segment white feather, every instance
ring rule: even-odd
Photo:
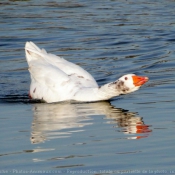
[[[29,67],[29,71],[31,75],[30,97],[34,99],[41,99],[49,103],[54,102],[69,100],[88,101],[93,101],[106,100],[118,95],[123,94],[129,93],[138,89],[139,87],[135,88],[132,82],[132,78],[133,74],[127,75],[129,79],[128,82],[130,82],[126,88],[124,79],[119,80],[105,85],[99,88],[97,83],[91,75],[86,71],[82,68],[77,65],[67,61],[63,58],[57,56],[46,52],[45,50],[38,47],[32,42],[27,42],[25,46],[26,57]],[[124,82],[120,87],[116,85],[121,81]],[[122,88],[125,89],[125,92],[122,91]]]

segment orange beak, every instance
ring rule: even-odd
[[[148,77],[143,77],[134,75],[133,77],[132,75],[133,83],[135,86],[140,86],[146,83],[149,79]]]

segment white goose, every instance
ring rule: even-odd
[[[29,94],[29,97],[33,99],[39,99],[44,101],[48,103],[64,101],[69,100],[73,100],[85,102],[89,102],[107,100],[116,96],[123,94],[127,94],[135,91],[139,89],[142,85],[148,81],[148,77],[141,77],[134,74],[128,74],[123,76],[117,80],[99,87],[97,83],[91,75],[86,71],[77,65],[67,61],[64,59],[55,55],[46,52],[45,50],[38,47],[32,42],[27,42],[25,46],[26,57],[29,67],[29,71],[31,75],[31,82]]]

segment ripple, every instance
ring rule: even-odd
[[[114,172],[117,168],[120,172],[136,165],[138,169],[173,169],[174,158],[172,153],[174,149],[174,108],[175,97],[174,92],[175,87],[174,83],[175,67],[174,43],[175,39],[174,28],[175,3],[171,0],[163,1],[112,1],[66,1],[52,1],[46,0],[42,1],[20,0],[8,0],[0,2],[0,76],[0,90],[1,124],[2,135],[1,140],[2,157],[1,166],[8,170],[13,169],[55,169],[63,174],[70,170],[92,170],[92,175],[104,169],[109,169]],[[121,75],[128,73],[135,73],[139,75],[149,76],[149,82],[138,91],[128,95],[115,98],[108,102],[76,104],[69,103],[47,104],[28,99],[28,92],[30,85],[30,79],[25,58],[24,47],[26,41],[33,41],[49,51],[81,66],[93,75],[100,85],[116,80]],[[161,157],[166,157],[163,162]]]
[[[32,103],[30,104],[35,103],[41,103],[43,102],[39,100],[35,100],[29,99],[29,98],[27,94],[22,95],[20,94],[16,94],[14,95],[7,95],[0,97],[0,102],[3,103],[23,103],[25,104]]]

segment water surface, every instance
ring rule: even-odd
[[[27,0],[5,0],[0,3],[0,113],[1,125],[0,129],[1,145],[0,153],[1,157],[0,172],[9,174],[20,173],[34,173],[41,174],[45,173],[56,174],[122,174],[134,173],[141,174],[145,173],[154,174],[173,174],[175,159],[173,154],[175,142],[174,138],[175,88],[175,10],[175,2],[171,0],[163,1],[146,1],[141,0],[121,1],[110,0],[106,1],[83,1],[79,0],[73,1],[64,0],[60,1],[53,1],[45,0],[41,1]],[[28,92],[30,84],[30,76],[25,58],[24,47],[26,41],[33,41],[40,47],[50,52],[60,56],[81,66],[92,74],[100,85],[113,81],[125,74],[134,73],[150,77],[150,81],[138,91],[124,96],[117,97],[107,102],[89,103],[72,103],[67,102],[52,104],[40,103],[28,100]]]

